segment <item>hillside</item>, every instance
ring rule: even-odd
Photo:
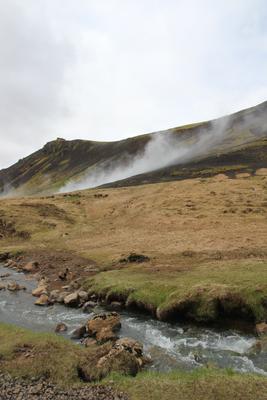
[[[238,171],[254,173],[256,169],[267,166],[267,101],[259,105],[216,120],[171,129],[152,134],[148,134],[114,142],[100,142],[80,140],[68,141],[60,138],[47,144],[41,149],[25,158],[8,168],[0,171],[0,189],[2,193],[30,194],[47,193],[53,193],[59,190],[65,191],[107,184],[111,186],[124,186],[183,179],[188,178],[212,176],[221,172],[231,175]],[[153,151],[157,154],[153,157]]]

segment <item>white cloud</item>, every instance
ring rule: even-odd
[[[0,166],[5,166],[58,136],[99,140],[112,140],[214,117],[266,100],[267,88],[267,54],[266,3],[262,0],[243,0],[216,2],[209,0],[145,0],[75,0],[27,0],[23,2],[11,0],[0,0],[0,140]]]

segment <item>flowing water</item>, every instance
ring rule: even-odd
[[[135,338],[144,344],[145,352],[151,355],[153,361],[149,368],[160,371],[168,371],[179,368],[189,370],[206,365],[212,365],[223,368],[227,367],[242,372],[250,372],[267,375],[267,354],[252,351],[253,346],[256,342],[257,338],[251,334],[246,334],[231,330],[218,330],[189,325],[164,323],[142,315],[133,314],[128,312],[121,312],[122,328],[119,336],[126,336]],[[13,324],[41,332],[53,332],[57,323],[63,322],[69,327],[65,336],[70,338],[72,330],[86,322],[90,315],[84,313],[79,309],[67,308],[61,305],[56,305],[49,307],[39,307],[34,305],[34,299],[31,294],[32,289],[36,287],[36,282],[30,279],[25,275],[0,266],[0,275],[9,272],[11,276],[1,279],[5,281],[15,281],[27,287],[27,291],[12,292],[5,290],[0,291],[0,321]],[[103,312],[103,307],[98,309]]]

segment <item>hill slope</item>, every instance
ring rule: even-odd
[[[123,186],[182,179],[199,176],[211,176],[220,172],[224,172],[230,174],[237,171],[255,172],[256,168],[267,167],[267,101],[259,105],[216,120],[171,129],[152,134],[148,134],[114,142],[99,142],[80,140],[67,141],[59,138],[46,144],[43,148],[25,158],[8,168],[0,171],[0,192],[5,193],[14,191],[18,194],[30,194],[54,192],[61,190],[65,191],[107,184],[111,186]]]

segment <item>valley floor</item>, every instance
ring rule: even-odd
[[[118,300],[126,307],[133,307],[150,312],[153,316],[163,320],[182,318],[208,323],[229,320],[243,322],[254,327],[257,322],[267,321],[267,177],[264,171],[258,176],[237,175],[233,180],[223,175],[209,178],[114,189],[98,189],[45,197],[0,199],[0,239],[2,259],[6,253],[22,262],[36,260],[39,264],[36,272],[49,278],[51,289],[67,284],[74,279],[81,278],[85,288],[107,302]],[[131,399],[206,399],[264,399],[267,389],[266,378],[208,370],[188,374],[176,373],[161,375],[145,373],[133,378],[112,377],[115,386],[131,395]],[[67,267],[68,273],[63,284],[58,275]],[[140,260],[128,258],[131,253],[148,256]],[[21,342],[26,343],[32,338],[23,338]],[[12,368],[5,368],[6,372],[12,372]]]

